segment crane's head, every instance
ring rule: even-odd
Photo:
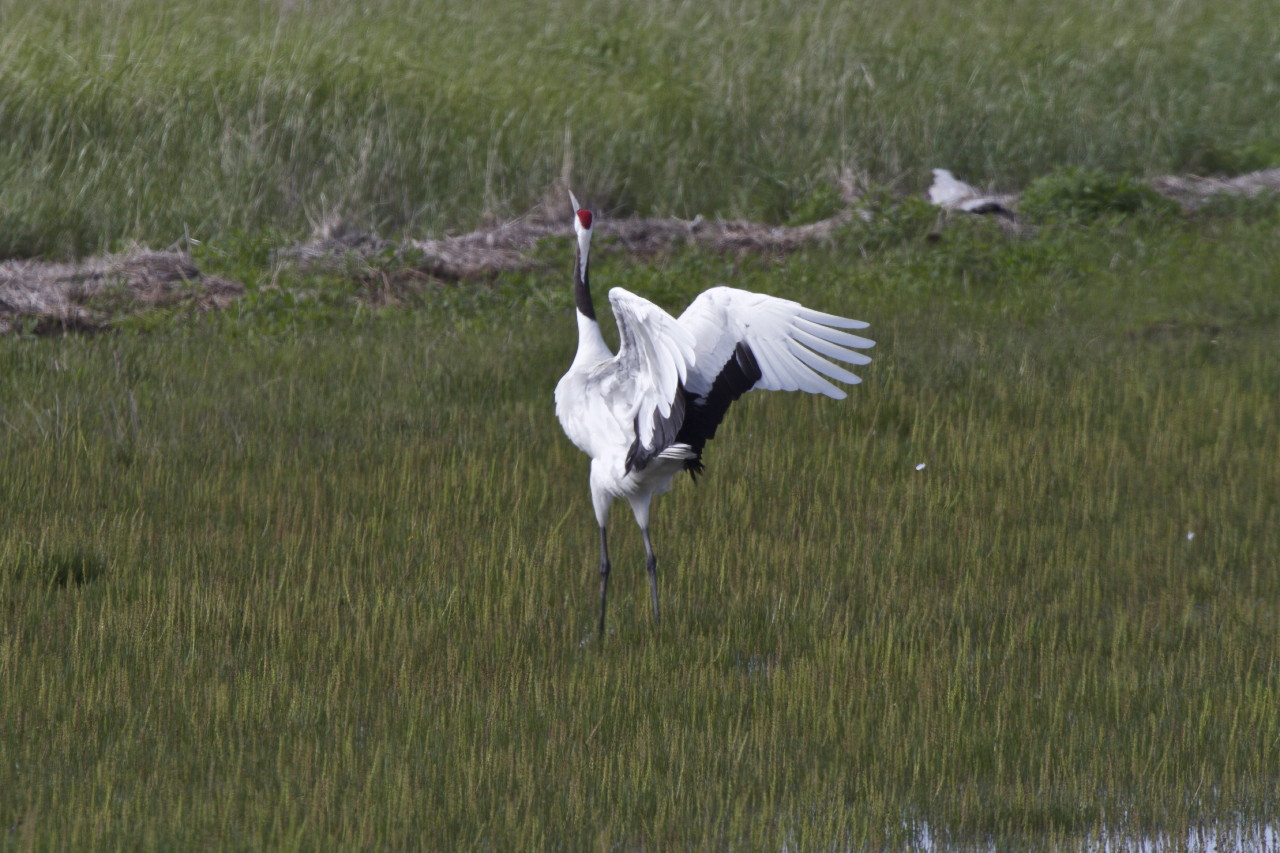
[[[581,206],[571,191],[569,194],[574,213],[574,226],[579,248],[579,261],[581,265],[584,279],[593,225],[593,216],[591,211]]]
[[[575,215],[574,220],[575,229],[576,233],[580,235],[585,232],[589,235],[592,229],[593,216],[591,211],[582,207],[581,206],[571,191],[569,194],[573,210]]]

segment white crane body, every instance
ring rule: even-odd
[[[749,389],[800,390],[840,399],[847,395],[830,380],[856,384],[861,378],[827,359],[863,366],[871,360],[856,349],[870,348],[875,342],[841,330],[866,328],[866,323],[809,309],[795,302],[723,286],[702,292],[678,319],[647,300],[618,287],[608,292],[621,340],[616,356],[608,347],[600,331],[590,293],[588,261],[593,216],[572,197],[578,248],[574,274],[579,344],[575,359],[555,389],[556,413],[569,439],[591,459],[590,488],[601,541],[601,601],[599,629],[603,635],[609,564],[606,532],[610,506],[618,498],[627,499],[644,537],[655,619],[658,615],[656,564],[648,533],[651,498],[668,490],[674,477],[685,469],[695,476],[702,471],[701,454],[732,403]]]

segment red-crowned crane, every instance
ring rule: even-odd
[[[873,347],[873,341],[839,330],[866,328],[866,323],[812,310],[792,301],[721,286],[700,294],[678,319],[652,303],[619,287],[608,291],[621,342],[616,356],[602,337],[589,287],[588,264],[594,216],[571,195],[577,244],[573,275],[579,342],[575,358],[555,390],[556,413],[568,438],[591,458],[590,489],[600,537],[600,636],[604,634],[609,571],[607,524],[612,501],[626,498],[643,535],[655,622],[659,617],[656,561],[648,530],[651,498],[668,490],[675,475],[684,470],[695,476],[702,471],[701,453],[733,402],[749,389],[799,390],[841,399],[847,395],[828,379],[857,384],[861,378],[821,356],[856,365],[868,364],[871,358],[854,350]]]

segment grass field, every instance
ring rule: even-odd
[[[0,846],[13,847],[572,849],[835,849],[913,845],[927,822],[933,839],[1072,846],[1105,831],[1124,838],[1275,820],[1280,733],[1277,507],[1276,222],[1232,220],[1053,228],[1022,242],[961,222],[940,243],[854,230],[842,246],[777,260],[680,253],[649,265],[603,254],[597,280],[652,293],[673,309],[704,285],[725,279],[873,321],[877,359],[847,402],[767,393],[746,397],[709,450],[709,476],[659,501],[656,522],[667,621],[651,625],[639,537],[624,518],[617,524],[611,633],[594,640],[596,569],[585,462],[559,433],[549,396],[574,347],[567,275],[531,275],[480,288],[443,288],[420,309],[361,310],[340,296],[283,324],[266,301],[137,333],[0,341],[3,412],[0,692]]]
[[[936,214],[918,202],[889,205],[824,244],[787,257],[682,250],[639,261],[604,243],[592,265],[597,289],[623,285],[676,311],[704,287],[730,282],[871,322],[874,360],[847,401],[763,392],[742,399],[707,452],[708,474],[654,504],[665,621],[652,625],[639,533],[616,512],[609,635],[596,640],[597,551],[585,460],[559,432],[550,394],[575,349],[569,241],[539,249],[549,267],[480,284],[423,284],[382,309],[353,276],[303,273],[269,255],[328,215],[418,236],[521,213],[548,189],[572,154],[574,187],[621,213],[734,215],[781,222],[821,207],[836,169],[863,169],[876,187],[921,190],[931,165],[1006,188],[1063,165],[1141,175],[1177,169],[1237,171],[1278,162],[1280,39],[1261,0],[1202,5],[1090,0],[1065,12],[1026,4],[524,3],[19,2],[0,0],[0,257],[67,257],[131,242],[192,247],[201,270],[242,280],[248,292],[220,314],[175,307],[120,318],[105,334],[0,339],[0,849],[817,850],[1183,846],[1200,832],[1259,847],[1280,828],[1280,376],[1274,355],[1280,328],[1280,205],[1273,198],[1212,206],[1193,216],[1157,209],[1046,220],[1018,239],[981,220],[954,219],[933,242]]]
[[[1257,25],[1275,12],[1269,0],[1169,4],[1134,0],[1080,0],[1068,8],[1005,0],[979,3],[634,2],[615,0],[462,3],[202,0],[113,0],[101,3],[0,1],[0,255],[77,255],[137,239],[160,248],[188,235],[206,241],[277,230],[299,237],[313,221],[337,214],[387,232],[468,229],[484,217],[523,214],[559,176],[567,150],[580,194],[609,201],[617,213],[737,216],[783,222],[840,167],[865,170],[875,182],[920,191],[936,165],[970,180],[1015,189],[1055,167],[1086,166],[1148,175],[1171,170],[1241,170],[1280,163],[1280,28]]]

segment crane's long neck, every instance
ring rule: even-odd
[[[574,267],[574,289],[579,337],[579,345],[574,362],[574,366],[596,363],[612,357],[612,353],[605,342],[597,320],[589,284],[589,253],[590,231],[578,231],[578,245]]]

